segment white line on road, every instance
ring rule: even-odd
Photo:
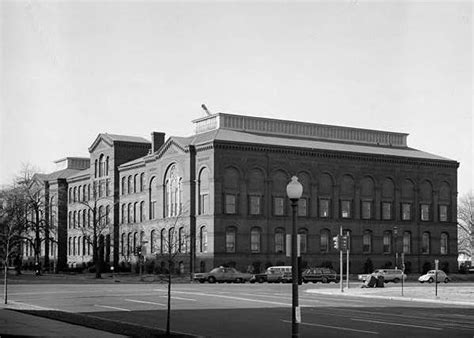
[[[96,304],[93,306],[105,308],[118,310],[122,311],[126,311],[130,312],[132,310],[121,308],[116,307],[101,305]]]
[[[150,304],[155,305],[166,306],[165,304],[148,301],[145,301],[129,299],[123,299],[126,301],[139,303]]]
[[[183,300],[190,301],[198,301],[195,299],[186,298],[171,296],[171,299]],[[168,296],[166,296],[159,296],[163,298],[166,297]]]
[[[410,327],[426,329],[435,330],[442,330],[441,328],[437,328],[433,327],[416,325],[407,324],[388,322],[383,321],[371,320],[361,319],[351,318],[352,321],[359,321],[363,322],[376,323],[390,325],[399,326]]]
[[[331,328],[332,329],[347,331],[351,331],[355,332],[373,334],[378,335],[379,333],[380,332],[369,331],[354,329],[336,326],[330,326],[321,324],[309,323],[301,322],[300,325],[314,326],[319,327]],[[286,320],[282,320],[282,321],[287,323],[291,323],[291,321]]]

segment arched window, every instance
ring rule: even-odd
[[[168,234],[168,252],[176,252],[176,241],[175,234],[175,230],[173,227],[169,229]]]
[[[385,231],[383,235],[383,253],[386,254],[390,254],[392,251],[392,235],[391,231]]]
[[[67,228],[71,229],[72,227],[73,222],[72,217],[72,211],[69,211],[68,216],[69,223],[69,227]]]
[[[71,188],[69,188],[69,190],[68,199],[70,204],[73,200],[73,196],[72,198],[73,192],[72,194],[73,189]]]
[[[157,192],[156,182],[155,177],[152,177],[150,181],[149,188],[149,218],[150,220],[155,219],[156,211]]]
[[[99,177],[101,177],[105,175],[105,158],[103,154],[101,154],[99,158]]]
[[[226,252],[229,253],[235,253],[236,251],[236,231],[235,227],[230,227],[226,229],[226,233],[225,237],[226,243]]]
[[[328,229],[322,229],[320,233],[320,251],[323,253],[328,253],[330,248],[329,243],[330,233]]]
[[[131,194],[133,190],[132,189],[132,176],[128,176],[127,185],[127,193],[130,194]]]
[[[301,229],[298,231],[298,235],[300,252],[302,254],[307,252],[307,230],[305,229]]]
[[[76,255],[76,237],[73,237],[73,255]]]
[[[186,252],[185,243],[185,238],[184,227],[180,227],[178,233],[178,242],[177,249],[178,247],[178,252]]]
[[[160,253],[162,254],[167,252],[166,241],[166,229],[162,229],[160,235]]]
[[[83,238],[82,249],[83,250],[82,255],[85,256],[86,254],[87,239],[85,235]]]
[[[143,248],[145,245],[145,233],[146,232],[142,231],[140,233],[140,239],[139,244],[142,248],[142,253],[144,252],[143,249]]]
[[[133,192],[136,193],[137,193],[137,186],[138,174],[135,174],[133,180]]]
[[[101,226],[105,223],[104,214],[104,210],[103,206],[100,206],[98,210],[98,219],[97,224]]]
[[[81,186],[79,186],[78,189],[78,200],[80,203],[81,199]]]
[[[83,201],[87,201],[87,188],[85,184],[82,188],[83,190],[83,195],[82,193],[83,197]]]
[[[443,232],[440,237],[440,254],[442,255],[446,255],[449,253],[448,246],[448,234]]]
[[[68,242],[68,250],[69,248],[68,253],[70,255],[72,255],[72,237],[69,237]]]
[[[127,238],[127,256],[130,256],[132,252],[131,253],[132,247],[132,233],[128,233]]]
[[[80,256],[81,254],[81,239],[83,239],[79,236],[78,238],[77,236],[77,255]]]
[[[126,241],[125,237],[125,233],[122,233],[121,238],[121,253],[124,257],[126,255],[125,246],[126,243],[124,242]]]
[[[135,223],[137,222],[138,206],[138,202],[135,202],[133,206],[133,222]]]
[[[142,222],[143,222],[144,218],[144,207],[145,203],[146,202],[142,201],[140,203],[140,208],[139,221]]]
[[[92,220],[93,222],[92,216],[92,212],[89,208],[88,213],[88,226],[90,229],[91,225]]]
[[[131,219],[132,206],[130,202],[127,206],[127,223],[131,223],[132,217]]]
[[[107,155],[105,165],[105,175],[108,176],[109,174],[109,158]]]
[[[73,228],[76,228],[77,224],[77,213],[75,210],[73,213]]]
[[[256,227],[255,227],[251,229],[250,238],[251,253],[260,253],[261,251],[261,232],[260,228]]]
[[[365,230],[363,236],[363,253],[371,253],[372,251],[372,232],[368,230]]]
[[[430,233],[428,232],[424,232],[422,235],[422,249],[421,247],[422,254],[429,254],[430,252]]]
[[[73,201],[76,202],[77,200],[77,187],[74,187],[73,194]]]
[[[198,205],[199,214],[207,214],[210,212],[209,189],[209,169],[207,168],[203,168],[200,173],[199,178],[198,184],[199,202],[199,207]]]
[[[277,228],[275,231],[275,238],[274,236],[275,244],[275,253],[284,253],[285,251],[285,233],[284,229],[280,228]]]
[[[98,176],[98,160],[96,159],[94,163],[94,175],[96,179]]]
[[[82,226],[85,227],[86,227],[87,223],[86,218],[87,211],[85,210],[83,210],[82,215]]]
[[[121,181],[121,185],[122,195],[125,195],[126,189],[126,183],[125,185],[126,178],[124,177],[122,177]]]
[[[145,174],[143,173],[141,173],[140,176],[140,184],[139,182],[140,188],[140,192],[143,192],[144,188],[144,181],[145,177],[144,179]]]
[[[403,253],[408,254],[412,253],[411,252],[411,233],[409,232],[404,232],[403,237]]]
[[[181,186],[182,180],[178,175],[176,165],[172,165],[169,169],[166,175],[165,180],[165,217],[171,217],[179,215],[181,211],[181,197],[182,191]]]
[[[207,230],[205,226],[203,226],[200,228],[199,237],[199,244],[200,244],[199,248],[201,253],[206,253],[207,251]]]
[[[155,229],[154,231],[153,229],[150,234],[150,253],[153,254],[155,253],[156,237],[155,239],[156,233]]]
[[[87,200],[90,200],[91,198],[91,191],[90,187],[91,189],[90,183],[87,188],[88,192],[87,190]]]

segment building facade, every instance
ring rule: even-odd
[[[290,265],[286,244],[286,235],[291,233],[291,210],[285,187],[295,174],[303,186],[303,194],[298,205],[298,229],[303,266],[338,265],[339,252],[332,247],[332,239],[341,229],[350,235],[351,274],[361,272],[369,266],[376,268],[400,266],[402,254],[407,272],[420,272],[439,259],[441,265],[454,271],[457,267],[457,162],[408,147],[406,134],[219,113],[194,120],[195,134],[188,137],[170,137],[165,141],[164,133],[152,133],[152,140],[118,135],[100,134],[89,149],[91,162],[88,168],[67,177],[67,206],[66,243],[59,241],[59,247],[67,247],[67,265],[84,264],[92,259],[85,237],[91,219],[99,219],[103,226],[102,255],[106,262],[115,266],[136,264],[138,249],[148,262],[154,261],[155,266],[166,267],[169,251],[176,253],[176,270],[183,272],[208,270],[212,267],[225,264],[235,266],[239,269],[258,271],[269,265]],[[97,217],[90,216],[92,199],[95,204]]]

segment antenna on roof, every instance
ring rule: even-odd
[[[202,104],[201,106],[204,111],[205,111],[208,116],[211,116],[212,115],[210,111],[208,109],[205,104]]]

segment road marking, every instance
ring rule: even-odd
[[[426,329],[437,330],[442,330],[441,328],[437,328],[433,327],[416,325],[407,324],[388,322],[383,321],[371,320],[361,319],[351,318],[351,320],[356,321],[367,322],[372,323],[376,323],[390,325],[398,326],[411,327]]]
[[[171,296],[171,299],[183,300],[190,301],[198,301],[195,299],[186,298]],[[159,296],[163,298],[166,297],[168,296],[166,296]]]
[[[318,327],[322,327],[340,330],[347,331],[351,331],[355,332],[372,334],[377,335],[379,334],[379,332],[369,331],[354,329],[342,327],[338,327],[320,324],[310,323],[301,322],[300,325],[314,326]],[[283,322],[288,323],[293,323],[290,321],[286,320],[282,320]]]
[[[130,312],[132,310],[121,308],[116,307],[101,305],[96,304],[93,306],[105,308],[118,310],[122,311],[126,311]]]
[[[291,306],[291,303],[274,302],[274,301],[259,300],[240,297],[221,295],[213,294],[209,294],[198,292],[178,291],[173,291],[174,293],[187,294],[206,296],[214,298],[216,297],[221,298],[238,300],[243,301],[253,302],[270,304],[284,306]]]
[[[145,301],[129,299],[123,299],[126,301],[139,303],[150,304],[155,305],[166,306],[165,304],[148,301]]]

